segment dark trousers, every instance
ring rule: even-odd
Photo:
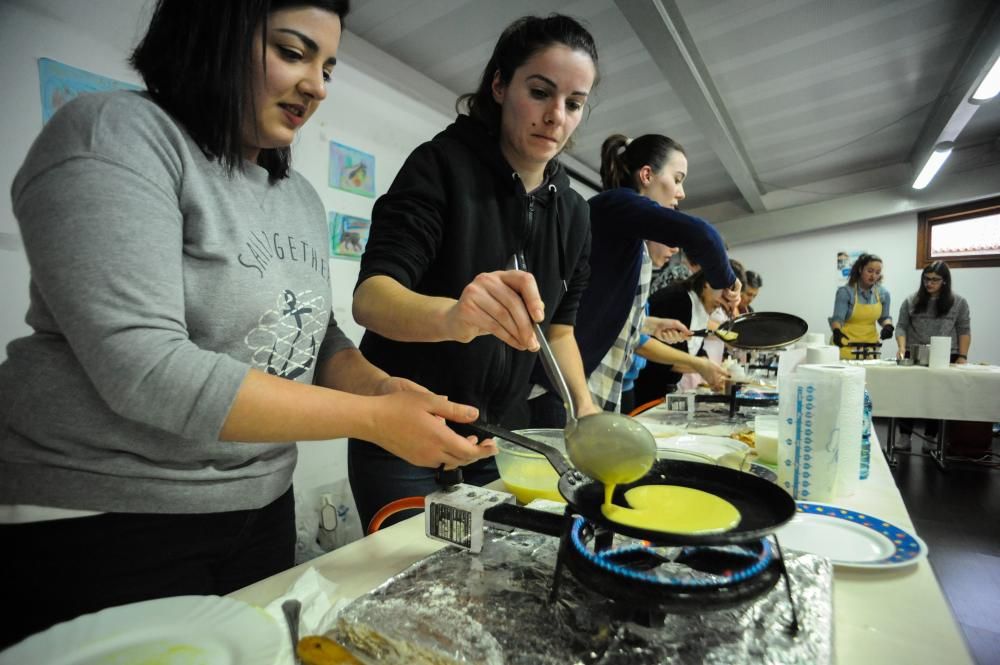
[[[529,413],[529,427],[534,428],[549,428],[564,429],[566,425],[566,411],[561,398],[552,392],[547,392],[528,401]]]
[[[443,488],[436,480],[436,469],[415,466],[375,445],[365,441],[350,439],[348,446],[348,471],[350,485],[362,527],[366,531],[371,520],[381,508],[398,499],[417,496],[424,496]],[[490,458],[462,467],[463,483],[481,486],[500,478],[494,459]],[[419,509],[400,511],[383,522],[383,528],[419,513]]]
[[[622,392],[620,406],[620,413],[627,415],[636,408],[635,396],[635,392],[634,388]]]
[[[169,596],[226,594],[294,566],[296,536],[293,492],[291,488],[278,499],[261,509],[206,514],[137,514],[109,513],[87,517],[18,524],[0,525],[3,555],[0,578],[9,618],[0,623],[0,649],[52,625],[104,608]]]
[[[935,420],[914,419],[906,418],[901,418],[897,420],[900,433],[906,435],[911,435],[915,424],[919,422],[923,422],[924,436],[931,438],[937,437],[939,426],[939,421]]]

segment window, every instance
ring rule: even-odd
[[[953,269],[959,268],[1000,266],[1000,197],[987,200],[924,212],[919,214],[916,266],[919,270],[934,260],[943,260]]]

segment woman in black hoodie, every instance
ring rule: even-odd
[[[386,194],[377,201],[353,302],[354,319],[367,329],[360,348],[376,366],[457,401],[479,407],[481,419],[513,427],[525,425],[524,416],[511,406],[524,403],[538,345],[531,322],[540,323],[584,415],[598,411],[589,394],[573,330],[578,302],[589,278],[589,216],[586,201],[569,188],[568,176],[557,160],[583,116],[585,104],[597,78],[597,53],[592,37],[578,22],[564,15],[519,18],[502,33],[476,91],[458,100],[469,112],[409,156]],[[386,504],[402,497],[428,494],[436,489],[433,469],[416,467],[365,441],[349,441],[349,477],[363,526]],[[495,463],[490,458],[465,467],[465,481],[481,484],[497,478]],[[527,272],[512,270],[514,255],[523,255]],[[441,458],[446,468],[460,465],[462,460]]]

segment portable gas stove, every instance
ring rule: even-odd
[[[695,487],[724,498],[740,510],[742,522],[729,532],[700,535],[665,533],[616,524],[604,518],[599,509],[604,500],[604,486],[573,469],[562,469],[558,488],[568,503],[562,514],[516,505],[513,495],[500,491],[462,484],[458,478],[445,479],[445,487],[425,498],[425,529],[427,536],[477,552],[482,551],[486,526],[525,530],[558,538],[560,543],[548,602],[556,602],[564,568],[583,585],[614,601],[623,618],[645,626],[661,625],[666,614],[690,614],[739,606],[768,593],[783,576],[793,613],[787,629],[798,632],[798,620],[787,572],[774,529],[792,518],[796,504],[779,486],[751,475],[726,468],[675,460],[659,460],[643,480],[616,488],[612,501],[625,505],[624,492],[636,485],[665,484]]]
[[[846,347],[850,349],[851,354],[855,360],[864,360],[877,359],[881,358],[882,343],[880,341],[875,343],[861,342],[849,342]]]
[[[748,382],[741,382],[733,381],[727,383],[725,392],[717,394],[695,394],[694,399],[696,404],[709,403],[723,403],[728,405],[729,419],[735,419],[740,407],[771,407],[778,406],[778,396],[774,392],[770,396],[750,395],[743,393],[748,386]]]

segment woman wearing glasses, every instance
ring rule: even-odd
[[[898,357],[903,357],[908,344],[929,344],[932,336],[951,336],[951,363],[966,364],[968,351],[971,343],[970,312],[967,300],[952,292],[950,270],[944,261],[936,261],[923,268],[919,290],[904,301],[899,311],[897,331]]]
[[[951,338],[951,363],[966,364],[971,340],[970,310],[966,300],[952,291],[950,270],[944,261],[934,261],[923,269],[919,289],[904,301],[899,310],[897,333],[898,357],[904,357],[908,344],[928,345],[932,336],[946,336]],[[908,449],[913,425],[912,419],[899,422],[901,435],[897,441],[897,448]],[[936,436],[937,421],[928,421],[925,426],[925,436]]]

